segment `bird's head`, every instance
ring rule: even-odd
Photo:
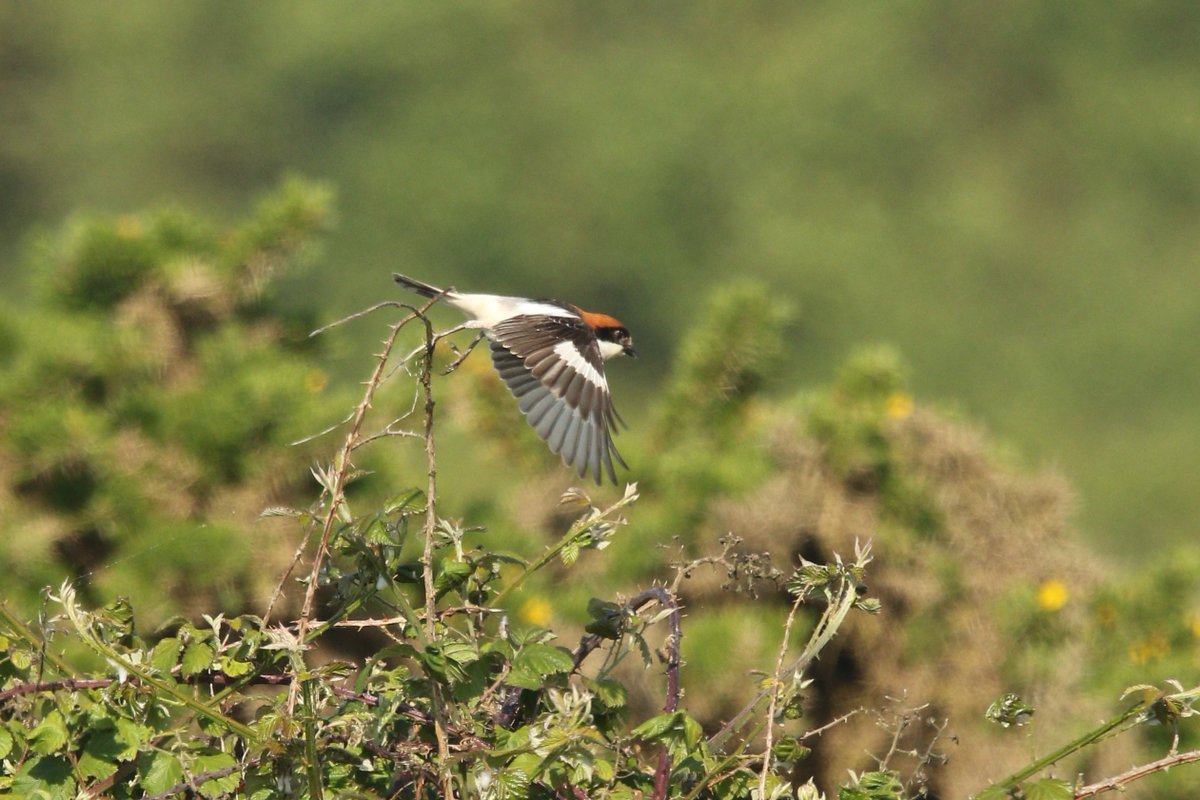
[[[605,314],[589,312],[580,310],[582,318],[595,330],[602,357],[608,359],[616,355],[627,355],[631,357],[638,357],[631,335],[625,325],[615,318]]]

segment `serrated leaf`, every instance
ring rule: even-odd
[[[772,753],[773,757],[782,761],[796,761],[807,757],[811,752],[810,748],[802,744],[795,737],[784,737],[773,745]]]
[[[65,720],[61,712],[55,709],[45,716],[41,722],[33,729],[28,737],[28,741],[33,751],[45,755],[53,753],[61,749],[67,743],[68,735]]]
[[[676,712],[680,714],[683,725],[684,740],[689,749],[694,748],[698,743],[703,735],[703,730],[701,724],[694,718],[685,712]]]
[[[885,770],[867,772],[857,777],[853,784],[839,787],[839,800],[904,800],[904,787],[895,774]]]
[[[306,513],[298,509],[282,506],[271,506],[262,510],[259,515],[259,519],[274,517],[284,517],[297,518],[302,516]]]
[[[118,768],[118,754],[125,750],[125,745],[119,742],[116,729],[111,726],[105,729],[93,731],[88,737],[77,763],[77,768],[84,777],[101,780],[113,774]]]
[[[215,653],[213,647],[204,641],[192,641],[185,647],[181,663],[181,672],[186,677],[194,675],[209,668]]]
[[[570,652],[562,648],[546,644],[535,644],[529,644],[522,648],[513,661],[514,670],[521,670],[542,676],[565,672],[569,672],[574,666],[574,660]]]
[[[560,552],[560,558],[563,564],[568,567],[572,566],[578,558],[582,548],[583,542],[578,536],[564,545]]]
[[[165,794],[184,779],[184,766],[172,754],[157,750],[153,752],[143,754],[142,758],[138,758],[138,772],[142,788],[146,790],[146,794]]]
[[[512,669],[505,678],[505,683],[510,686],[530,690],[538,690],[542,688],[543,678],[532,671],[521,669]]]
[[[165,673],[170,673],[178,662],[180,643],[179,639],[175,637],[168,637],[159,641],[153,648],[150,659],[151,666]]]
[[[855,607],[870,614],[876,614],[881,611],[882,605],[880,600],[872,597],[858,599],[854,604]]]
[[[8,656],[11,664],[21,671],[27,671],[32,665],[32,657],[30,653],[24,650],[13,650]]]
[[[1069,783],[1060,779],[1044,778],[1021,785],[1025,800],[1073,800],[1074,792]]]
[[[612,708],[621,708],[626,705],[628,696],[626,688],[623,684],[616,680],[610,679],[599,679],[593,680],[585,679],[585,683],[603,705]]]
[[[1008,790],[1000,786],[991,786],[984,790],[978,794],[973,796],[972,800],[1009,800],[1012,795]]]
[[[673,730],[677,720],[677,712],[667,712],[650,718],[637,727],[631,732],[633,736],[645,740],[654,740]]]
[[[62,756],[37,756],[26,760],[14,776],[11,787],[13,797],[35,797],[41,800],[74,800],[76,784],[71,764]]]
[[[6,728],[0,725],[0,760],[6,758],[13,749],[14,739],[10,731]]]
[[[596,777],[607,783],[612,781],[615,776],[615,767],[613,763],[604,759],[598,759],[593,763],[593,767]]]
[[[194,757],[190,768],[194,776],[216,772],[235,767],[237,762],[231,755],[223,752],[212,752]],[[241,780],[241,775],[235,771],[227,775],[207,780],[200,784],[198,788],[201,795],[211,800],[228,794],[236,790]]]
[[[222,656],[218,662],[222,673],[229,677],[237,678],[248,674],[253,671],[254,665],[248,662]]]
[[[497,800],[525,800],[528,796],[528,789],[531,782],[531,774],[524,769],[511,766],[494,775],[493,784],[487,796],[493,797]]]
[[[436,591],[440,593],[452,588],[459,586],[470,576],[475,568],[470,562],[448,561],[442,563],[439,572],[436,576],[434,582]]]
[[[430,674],[446,682],[457,682],[465,680],[467,676],[460,663],[457,659],[451,657],[444,645],[440,643],[432,643],[424,648],[418,655],[420,662]]]
[[[415,510],[423,508],[425,504],[424,498],[425,494],[423,490],[417,489],[411,489],[406,492],[400,494],[386,500],[384,504],[384,513],[391,514],[410,509]]]

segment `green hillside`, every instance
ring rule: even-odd
[[[246,199],[294,168],[336,186],[340,221],[315,268],[289,276],[281,290],[297,308],[314,300],[329,318],[392,294],[389,270],[484,289],[564,296],[618,313],[636,331],[645,359],[618,379],[625,397],[651,397],[697,300],[730,276],[754,276],[800,309],[778,384],[819,379],[861,342],[890,341],[910,360],[920,393],[958,405],[1035,463],[1052,463],[1078,483],[1087,533],[1115,551],[1187,539],[1200,506],[1191,477],[1200,467],[1195,371],[1200,347],[1197,281],[1200,228],[1200,63],[1193,52],[1200,16],[1194,3],[1052,5],[1031,1],[1002,4],[904,3],[429,4],[368,2],[335,11],[317,2],[124,3],[121,14],[99,4],[4,4],[0,19],[0,268],[11,299],[24,298],[36,280],[23,256],[31,228],[52,227],[77,210],[126,213],[167,199],[232,220]],[[635,429],[647,422],[635,400],[625,402]]]

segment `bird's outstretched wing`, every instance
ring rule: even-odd
[[[611,438],[621,419],[613,407],[595,332],[581,320],[573,316],[523,315],[507,319],[491,328],[492,361],[502,379],[516,398],[528,422],[555,453],[560,454],[566,464],[576,469],[580,477],[590,472],[597,484],[602,483],[602,469],[613,483],[617,482],[612,459],[626,467]]]

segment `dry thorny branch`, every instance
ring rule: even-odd
[[[419,308],[394,301],[378,304],[314,331],[315,335],[383,308],[399,308],[409,313],[390,326],[361,400],[351,415],[342,423],[350,425],[343,444],[329,469],[314,469],[314,474],[322,484],[320,512],[296,549],[293,559],[281,578],[264,616],[268,620],[286,582],[294,570],[317,529],[320,535],[312,561],[300,614],[294,625],[297,650],[304,650],[310,637],[316,592],[329,550],[330,541],[339,521],[348,522],[351,517],[345,502],[345,488],[354,475],[353,453],[360,447],[378,439],[397,436],[424,439],[427,464],[427,478],[422,565],[425,601],[423,640],[433,640],[436,610],[432,552],[437,521],[436,510],[437,495],[432,378],[433,352],[440,341],[466,328],[461,325],[436,333],[425,313],[440,299],[436,296]],[[415,360],[420,390],[408,414],[391,421],[380,432],[364,433],[364,423],[377,390],[400,366],[410,371]],[[424,327],[422,344],[401,359],[393,370],[387,370],[399,333],[414,321]],[[435,683],[432,710],[440,763],[446,764],[449,755],[442,699]],[[414,413],[423,398],[423,427],[419,432],[400,428],[405,419]],[[455,349],[456,358],[447,369],[447,373],[459,366],[481,338],[477,337],[464,352]],[[290,686],[287,710],[293,713],[302,681],[293,680]],[[450,777],[443,769],[442,780],[444,796],[452,796]]]

